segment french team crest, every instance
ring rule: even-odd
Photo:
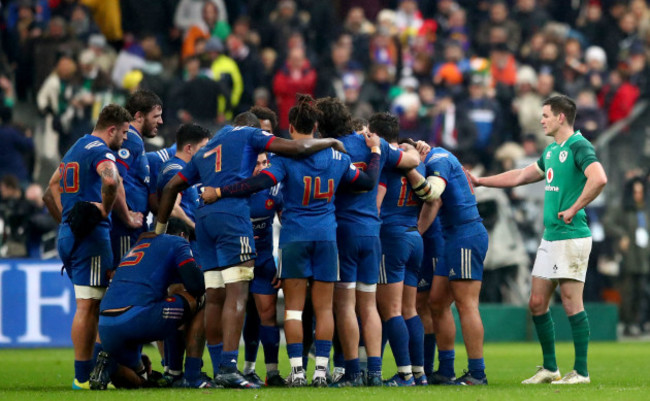
[[[274,201],[271,199],[267,199],[267,201],[265,203],[265,208],[268,210],[272,210],[274,207]]]
[[[561,163],[565,162],[566,158],[567,160],[568,152],[566,151],[561,151],[559,154],[559,159]]]
[[[118,155],[123,159],[127,159],[130,155],[130,153],[128,149],[123,148],[118,151]]]

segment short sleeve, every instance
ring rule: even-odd
[[[183,170],[183,166],[177,163],[170,163],[162,170],[158,176],[156,185],[157,191],[161,191],[168,182],[176,175]]]
[[[92,148],[90,156],[92,165],[95,171],[102,162],[106,161],[110,161],[116,164],[116,157],[114,152],[107,148],[101,147],[95,147],[97,148]]]
[[[261,174],[265,174],[272,178],[275,184],[277,184],[283,180],[286,175],[286,159],[283,157],[275,156],[270,166],[260,172]]]
[[[125,170],[129,170],[133,168],[139,156],[144,153],[144,148],[142,144],[135,143],[137,142],[127,137],[122,146],[122,148],[117,151],[117,162],[123,166]],[[129,131],[128,136],[137,135],[130,132]]]
[[[386,155],[386,165],[393,168],[398,166],[402,158],[403,154],[402,150],[394,146],[389,144],[384,140],[382,138],[382,155]]]
[[[193,158],[182,170],[178,172],[178,175],[186,182],[191,186],[196,184],[200,182],[200,174]]]
[[[174,239],[176,243],[174,249],[175,247],[175,252],[173,252],[175,260],[174,261],[177,267],[180,267],[189,262],[195,261],[194,256],[191,250],[189,243],[178,236],[177,239],[175,237]]]
[[[598,161],[595,151],[591,143],[586,140],[580,140],[571,145],[571,149],[574,155],[574,162],[577,168],[584,172],[587,167],[591,164]]]
[[[381,176],[380,174],[379,185],[386,187],[387,185],[387,177],[386,173],[382,171]]]
[[[249,140],[249,144],[253,147],[253,149],[259,153],[266,151],[268,151],[270,144],[278,138],[271,134],[260,129],[251,129]]]
[[[434,154],[426,164],[426,175],[439,177],[443,179],[447,182],[449,181],[449,177],[451,170],[451,163],[447,155],[443,154]]]

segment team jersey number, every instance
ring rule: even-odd
[[[321,192],[321,179],[319,176],[314,178],[310,176],[304,176],[303,178],[304,188],[302,206],[308,206],[310,202],[312,190],[312,181],[314,185],[313,194],[313,199],[326,199],[329,203],[331,201],[334,195],[334,179],[328,179],[328,187],[327,192]]]
[[[61,163],[59,169],[61,180],[60,184],[61,192],[66,193],[74,193],[78,192],[79,188],[79,164],[76,162],[72,162],[68,163]]]
[[[130,250],[123,258],[122,262],[117,267],[127,267],[136,265],[141,261],[144,256],[144,249],[148,248],[152,244],[146,243],[137,246]]]
[[[363,162],[356,162],[352,163],[355,167],[362,171],[366,171],[367,167],[367,163]]]
[[[220,172],[222,168],[222,145],[218,145],[218,146],[211,150],[205,153],[203,157],[206,158],[212,155],[213,154],[215,154],[215,172]]]
[[[409,191],[408,186],[408,182],[405,177],[401,177],[401,187],[397,205],[398,207],[409,206],[417,206],[418,202],[413,199],[413,190]]]

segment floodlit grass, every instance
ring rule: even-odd
[[[487,371],[489,387],[446,387],[434,386],[410,388],[296,389],[227,390],[193,390],[163,389],[128,391],[116,390],[100,392],[74,391],[70,389],[73,376],[73,355],[70,349],[0,350],[0,400],[19,400],[23,401],[46,400],[138,400],[213,400],[217,399],[258,401],[299,399],[303,401],[310,400],[342,400],[349,401],[427,399],[444,401],[467,400],[496,400],[500,401],[517,400],[587,400],[591,401],[608,400],[650,400],[648,368],[650,359],[650,343],[638,342],[621,343],[609,342],[590,343],[589,364],[592,383],[588,385],[560,386],[550,385],[523,386],[520,381],[535,373],[535,366],[541,362],[541,352],[537,343],[488,343],[485,348]],[[571,343],[558,343],[557,348],[559,366],[562,373],[568,372],[573,366],[573,347]],[[466,359],[462,344],[457,344],[456,374],[460,375],[466,366]],[[396,372],[392,355],[386,354],[384,366],[384,379]],[[280,371],[286,374],[289,369],[285,350],[281,350]],[[152,347],[144,351],[151,356],[155,366],[159,366],[157,353]],[[264,367],[261,349],[258,361],[258,373],[264,378]],[[208,353],[204,357],[206,364],[205,371],[212,372]]]

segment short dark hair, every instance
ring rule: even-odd
[[[159,106],[162,108],[163,104],[162,101],[158,95],[152,91],[147,89],[140,89],[131,95],[128,99],[125,107],[133,117],[138,112],[145,114],[149,113],[154,107]]]
[[[564,114],[569,125],[573,126],[575,120],[577,107],[575,102],[567,96],[563,95],[556,95],[548,98],[543,101],[543,106],[550,106],[552,113],[557,116],[560,112]]]
[[[312,132],[322,113],[312,105],[313,99],[310,95],[302,94],[296,94],[296,105],[291,108],[289,112],[289,122],[299,133],[306,134],[312,133]]]
[[[342,101],[336,98],[328,97],[317,99],[315,104],[316,108],[322,113],[318,120],[318,127],[319,131],[323,137],[329,137],[336,138],[351,133],[353,130],[351,113]]]
[[[171,217],[168,221],[166,233],[170,235],[178,235],[181,233],[185,234],[185,238],[189,238],[191,231],[190,227],[183,221],[179,218]]]
[[[247,111],[239,114],[234,118],[233,123],[234,126],[247,126],[257,128],[261,128],[260,122],[257,116],[251,112]]]
[[[18,178],[18,177],[13,174],[6,174],[0,179],[0,183],[1,183],[6,187],[12,189],[20,189],[20,182]]]
[[[357,117],[352,119],[352,125],[354,130],[356,131],[360,131],[362,130],[364,126],[368,126],[369,123],[367,119],[361,117]]]
[[[176,140],[177,148],[180,149],[186,145],[186,144],[190,144],[194,145],[202,141],[207,138],[211,138],[211,135],[209,131],[199,125],[192,123],[188,124],[184,124],[179,127],[176,133]]]
[[[399,135],[399,119],[394,115],[387,112],[380,112],[372,115],[369,120],[369,131],[376,134],[390,143],[398,141]]]
[[[95,126],[95,130],[103,130],[111,126],[117,126],[121,125],[126,122],[127,123],[131,122],[133,119],[132,115],[124,108],[118,105],[114,104],[109,104],[102,109],[98,118],[97,122]]]
[[[277,127],[278,121],[276,113],[267,107],[261,106],[252,106],[249,111],[255,115],[259,120],[268,120],[271,122],[272,130],[277,133]]]

